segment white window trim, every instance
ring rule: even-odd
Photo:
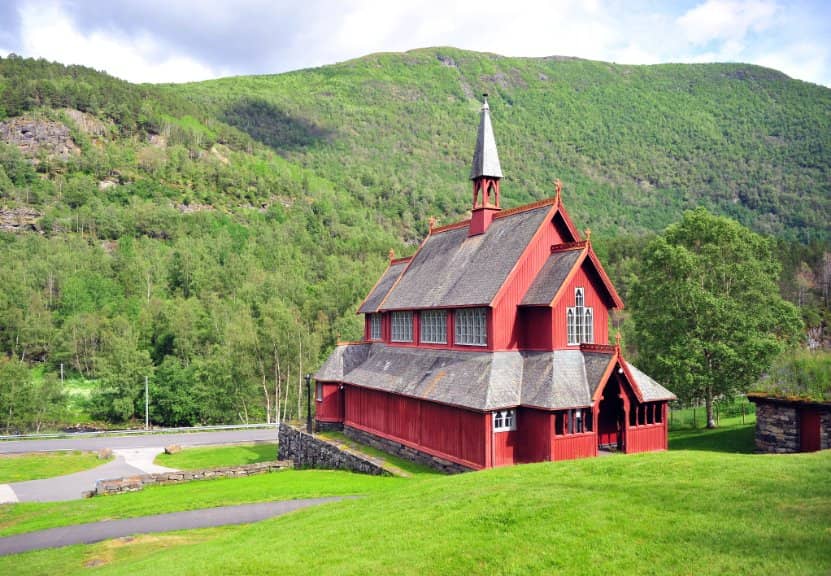
[[[391,342],[413,342],[413,314],[409,311],[391,312]]]
[[[423,343],[436,344],[447,344],[447,314],[445,310],[427,310],[421,312],[419,325],[420,335],[420,341]]]
[[[321,402],[323,401],[323,385],[321,382],[317,382],[316,385],[316,401]]]
[[[370,315],[370,340],[382,340],[382,317],[380,313],[374,313]]]
[[[516,409],[509,409],[507,410],[497,410],[492,413],[493,423],[493,432],[513,431],[516,430]]]
[[[487,308],[463,308],[455,310],[455,317],[454,344],[466,346],[487,346]]]

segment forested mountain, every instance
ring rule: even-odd
[[[337,339],[356,338],[361,326],[353,311],[384,267],[388,249],[411,252],[434,215],[444,224],[464,216],[470,202],[468,171],[482,92],[488,92],[504,172],[503,203],[508,207],[550,195],[554,178],[563,179],[565,199],[579,226],[590,226],[623,295],[635,274],[642,237],[678,219],[684,209],[702,204],[779,239],[787,296],[822,315],[823,261],[831,234],[831,90],[790,79],[774,71],[747,65],[624,66],[570,59],[516,59],[442,48],[371,56],[341,64],[273,76],[242,77],[185,85],[133,85],[92,70],[11,56],[0,62],[0,357],[0,405],[5,429],[23,429],[79,416],[117,422],[143,416],[143,376],[151,376],[151,418],[158,423],[178,424],[274,418],[276,403],[287,416],[298,413],[300,378]],[[56,381],[61,366],[75,381],[96,380],[80,412],[62,413],[64,389]],[[28,374],[25,386],[3,386]]]

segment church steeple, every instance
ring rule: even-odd
[[[473,201],[471,222],[469,230],[469,236],[485,233],[489,226],[495,212],[500,211],[500,191],[499,184],[502,174],[492,127],[486,93],[483,97],[476,147],[474,153],[470,177],[473,183]]]

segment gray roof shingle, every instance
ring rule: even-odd
[[[583,249],[557,251],[550,255],[522,300],[521,305],[527,305],[548,306],[552,301],[577,261],[583,253]]]
[[[318,380],[343,382],[372,389],[483,411],[513,407],[521,405],[551,410],[590,406],[594,395],[602,383],[602,377],[615,357],[614,353],[574,350],[559,350],[551,352],[472,352],[393,346],[376,343],[339,345],[315,376]],[[631,365],[627,365],[646,402],[675,399],[673,394]]]
[[[549,204],[495,219],[484,234],[468,237],[468,226],[438,232],[429,236],[415,255],[399,281],[392,289],[381,306],[382,310],[489,305],[552,208]]]
[[[391,263],[380,279],[362,304],[358,311],[359,314],[377,312],[379,307],[390,290],[407,265],[408,260]]]

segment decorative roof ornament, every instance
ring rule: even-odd
[[[390,248],[388,255],[390,261],[391,261],[395,259],[395,253],[394,249]]]
[[[481,177],[502,178],[502,174],[497,149],[490,118],[489,107],[487,100],[487,93],[484,93],[477,139],[470,176],[471,181]]]
[[[429,229],[431,233],[434,228],[435,228],[437,221],[435,217],[431,216],[429,219]]]
[[[559,178],[554,181],[555,187],[555,199],[557,203],[561,203],[561,199],[562,183],[560,179]]]
[[[589,242],[590,242],[592,232],[590,228],[586,228],[584,232],[586,237],[586,241]]]

